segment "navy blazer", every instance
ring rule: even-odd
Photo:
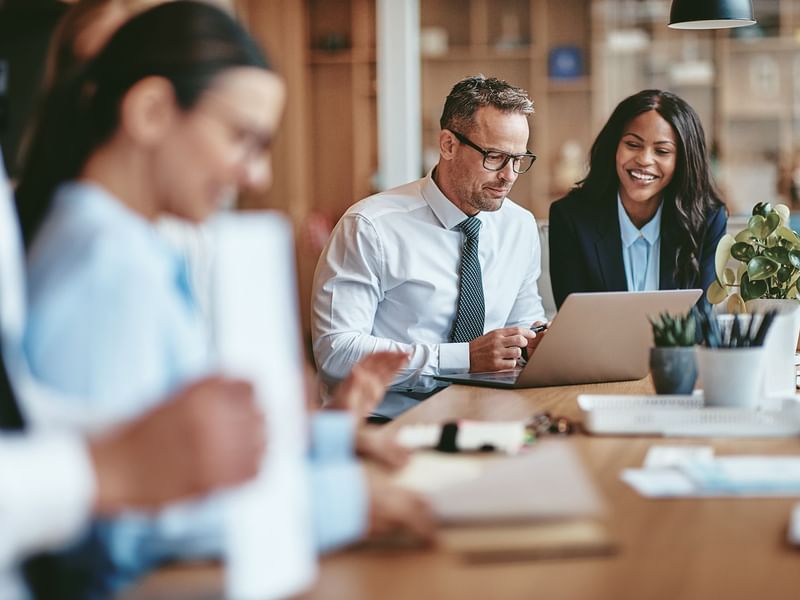
[[[578,190],[551,204],[549,219],[550,274],[555,302],[558,308],[571,292],[627,291],[627,285],[623,259],[616,193],[604,198],[587,198]],[[714,258],[718,241],[726,233],[727,215],[724,205],[708,213],[705,230],[700,248],[700,273],[688,287],[706,290],[715,278]],[[680,242],[680,232],[674,206],[665,202],[662,211],[659,290],[679,288],[673,276]]]

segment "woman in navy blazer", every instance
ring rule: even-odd
[[[668,289],[707,288],[715,278],[714,257],[717,243],[725,232],[727,213],[712,181],[703,128],[695,111],[681,98],[669,92],[657,90],[645,90],[623,100],[616,108],[591,148],[589,173],[568,195],[551,205],[549,224],[550,272],[554,297],[558,308],[571,292],[626,291],[633,270],[638,267],[641,285],[638,289]],[[660,219],[659,251],[657,259],[647,254],[646,268],[623,254],[622,230],[643,236],[653,218]]]

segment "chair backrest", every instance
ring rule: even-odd
[[[541,274],[538,283],[538,290],[541,297],[543,306],[548,320],[552,320],[556,312],[556,307],[552,289],[550,274],[549,253],[549,225],[548,221],[537,220],[541,249]]]

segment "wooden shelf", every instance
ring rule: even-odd
[[[423,61],[440,62],[477,61],[518,60],[529,60],[533,57],[531,47],[526,47],[502,49],[496,48],[490,46],[470,47],[459,46],[450,48],[446,53],[441,54],[423,55],[422,57]]]
[[[547,84],[547,91],[557,93],[566,93],[575,92],[586,93],[591,92],[591,81],[588,75],[573,79],[557,79],[549,78]]]
[[[352,64],[374,64],[376,60],[374,52],[357,51],[346,49],[337,51],[316,50],[312,50],[308,63],[311,65],[329,65]]]
[[[728,41],[730,51],[734,53],[743,53],[766,52],[770,53],[781,52],[789,52],[799,50],[800,46],[794,37],[782,36],[783,37],[761,38],[733,38]]]

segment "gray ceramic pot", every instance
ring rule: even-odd
[[[653,347],[650,353],[650,370],[657,394],[692,394],[697,377],[697,370],[694,347]]]

